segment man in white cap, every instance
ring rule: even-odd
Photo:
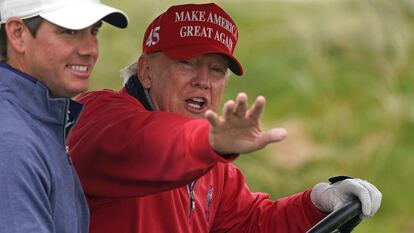
[[[287,135],[286,130],[277,128],[265,132],[260,129],[260,120],[265,101],[263,97],[257,98],[252,107],[248,107],[246,94],[240,93],[235,102],[230,101],[225,104],[222,117],[216,114],[229,76],[228,68],[237,75],[243,75],[242,65],[233,55],[238,36],[236,25],[227,13],[217,5],[212,4],[188,4],[173,6],[156,18],[147,28],[142,44],[142,56],[124,71],[125,87],[119,91],[104,90],[82,94],[78,100],[86,105],[78,123],[69,136],[68,143],[72,157],[87,196],[91,211],[91,233],[206,233],[210,232],[259,233],[303,233],[327,214],[355,197],[361,199],[364,218],[375,214],[381,204],[381,194],[371,183],[358,179],[336,179],[329,183],[321,183],[301,193],[275,201],[268,200],[269,195],[250,191],[240,170],[230,163],[238,154],[251,152],[262,148],[268,144],[283,140]]]
[[[84,233],[88,233],[89,215],[86,201],[77,175],[74,170],[66,148],[66,137],[69,129],[73,124],[81,106],[69,98],[87,90],[89,77],[98,57],[97,33],[103,21],[124,29],[128,22],[126,15],[118,10],[103,4],[98,0],[0,0],[0,50],[1,54],[0,71],[0,233],[7,233]]]

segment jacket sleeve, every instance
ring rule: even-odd
[[[284,232],[295,233],[302,233],[309,229],[326,215],[314,207],[310,198],[310,189],[300,193],[274,201],[269,200],[269,195],[264,193],[252,193],[247,186],[244,178],[240,171],[234,166],[228,163],[224,172],[225,179],[221,198],[218,210],[214,219],[213,228],[211,232],[248,233]]]
[[[77,170],[86,194],[90,197],[110,198],[127,197],[136,197],[164,191],[181,186],[203,175],[219,161],[224,162],[228,161],[217,154],[210,146],[208,137],[209,125],[206,120],[196,120],[172,113],[147,111],[137,100],[125,93],[116,93],[108,91],[101,91],[99,95],[95,93],[84,95],[79,100],[85,105],[79,121],[69,135],[68,143],[73,161]]]
[[[47,173],[48,169],[30,138],[26,138],[20,134],[16,134],[10,132],[6,135],[1,135],[0,146],[0,210],[0,232],[12,232],[21,233],[25,232],[42,233],[55,233],[54,221],[48,193],[52,192],[51,186],[50,173]]]

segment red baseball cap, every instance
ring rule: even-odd
[[[233,55],[234,50],[238,39],[238,31],[234,22],[228,14],[221,8],[212,2],[208,4],[189,4],[172,6],[165,12],[156,18],[148,27],[145,33],[142,46],[142,52],[148,54],[161,51],[171,58],[177,60],[187,60],[204,54],[213,53],[223,54],[229,58],[229,69],[235,74],[239,76],[243,74],[243,69],[241,64]]]

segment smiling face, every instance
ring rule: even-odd
[[[88,80],[90,76],[99,54],[97,36],[98,30],[101,26],[101,22],[81,30],[71,30],[59,27],[45,20],[40,26],[35,37],[22,25],[22,31],[21,36],[22,46],[17,47],[16,53],[10,56],[9,64],[18,69],[30,75],[47,86],[54,97],[72,97],[82,92],[87,90],[89,82]],[[15,59],[13,55],[17,55]]]
[[[227,83],[228,73],[228,61],[225,56],[218,54],[207,54],[187,60],[181,61],[171,59],[163,53],[159,52],[153,54],[141,56],[138,63],[138,70],[139,78],[144,87],[148,89],[151,99],[157,110],[180,113],[190,117],[199,118],[204,117],[204,112],[208,109],[217,111]]]

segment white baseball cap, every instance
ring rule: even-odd
[[[22,19],[30,18],[35,16],[39,16],[61,27],[73,30],[78,30],[86,28],[92,25],[98,21],[102,20],[114,26],[121,28],[127,27],[128,21],[126,14],[119,10],[101,3],[100,0],[0,0],[0,23],[2,24],[12,17],[18,17]]]

